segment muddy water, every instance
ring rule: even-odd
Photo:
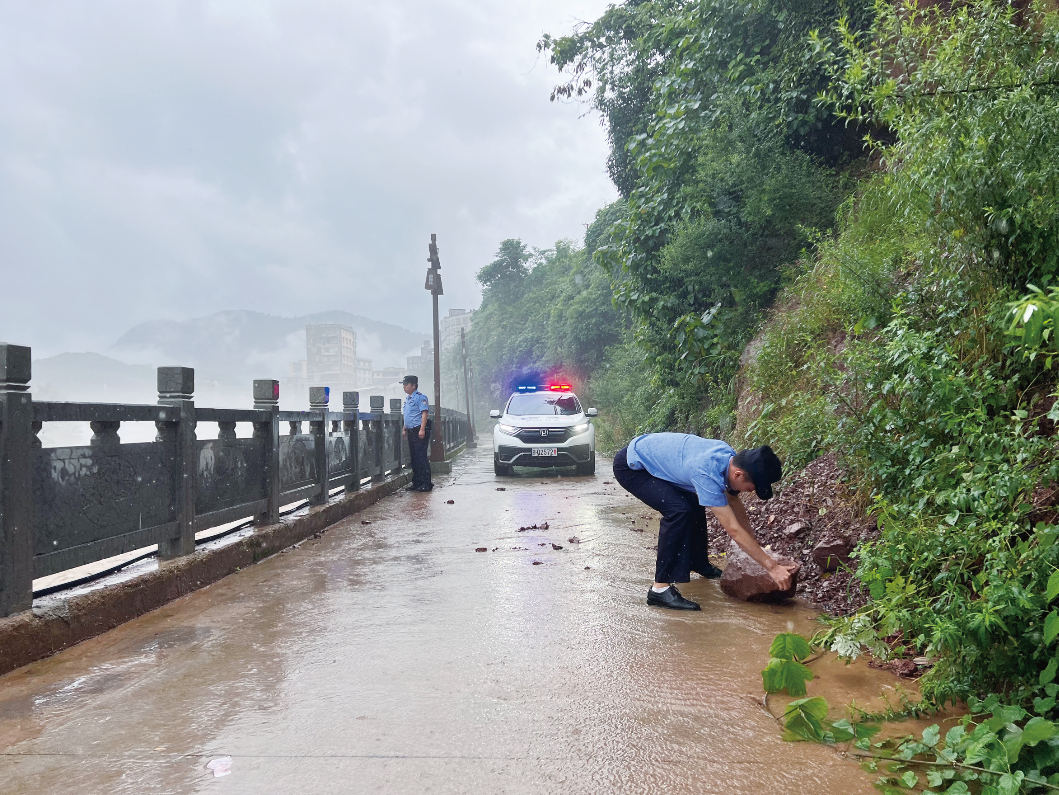
[[[792,627],[807,633],[815,628],[808,608],[751,606],[725,599],[713,581],[696,580],[682,590],[704,606],[694,615],[647,608],[644,595],[652,579],[656,522],[611,482],[605,466],[595,478],[527,476],[496,481],[487,449],[463,459],[432,494],[397,494],[314,540],[68,651],[0,678],[0,793],[424,793],[791,793],[872,793],[871,782],[855,765],[827,748],[781,742],[777,723],[760,706],[760,672],[773,635]],[[867,702],[895,682],[887,673],[838,667],[811,686],[813,693]],[[216,779],[205,764],[230,754],[232,774]],[[550,529],[517,532],[518,527],[546,521]]]

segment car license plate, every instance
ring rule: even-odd
[[[553,457],[557,456],[557,448],[536,447],[532,449],[531,457]]]

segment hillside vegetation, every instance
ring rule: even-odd
[[[1059,565],[1054,355],[1059,308],[1059,15],[1048,4],[975,1],[952,6],[904,3],[629,0],[567,36],[545,37],[539,45],[564,75],[554,94],[592,102],[611,136],[610,173],[623,198],[600,212],[581,248],[568,243],[520,259],[518,268],[483,268],[484,300],[472,337],[476,357],[494,385],[521,368],[570,370],[602,411],[604,437],[615,448],[637,432],[670,429],[724,437],[737,446],[771,443],[793,473],[827,451],[839,454],[865,512],[878,518],[881,536],[858,551],[857,576],[872,598],[861,613],[834,621],[826,642],[846,655],[919,656],[934,663],[921,681],[925,696],[938,702],[997,694],[987,705],[1012,718],[976,760],[1010,779],[984,778],[987,792],[1030,791],[1037,781],[1059,784],[1056,714]],[[1048,737],[1021,745],[1011,740],[1028,722]],[[497,259],[518,248],[520,241],[505,241]]]

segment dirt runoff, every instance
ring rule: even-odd
[[[844,473],[832,452],[817,459],[786,482],[782,491],[765,503],[751,493],[743,496],[755,535],[762,546],[802,563],[797,594],[832,615],[849,615],[868,602],[868,595],[854,575],[857,562],[854,558],[834,572],[826,572],[813,559],[813,548],[822,541],[838,538],[848,538],[852,547],[878,536],[875,520],[858,515],[850,503],[849,491],[842,481]],[[713,516],[707,511],[711,554],[732,550],[733,542]]]

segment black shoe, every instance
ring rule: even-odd
[[[699,604],[684,598],[674,586],[670,585],[668,589],[660,593],[655,592],[653,589],[649,589],[647,600],[647,604],[678,610],[682,610],[697,611],[701,610]]]
[[[707,579],[716,579],[721,577],[723,573],[721,569],[709,563],[708,562],[702,570],[693,570],[700,574],[703,577]]]

